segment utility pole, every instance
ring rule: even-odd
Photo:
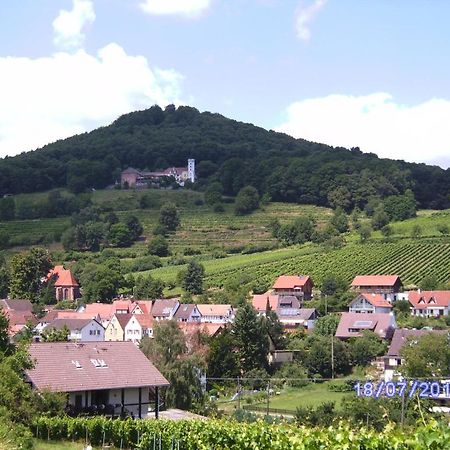
[[[334,379],[334,337],[335,336],[331,335],[331,371],[332,379]]]
[[[270,380],[268,381],[267,390],[267,402],[266,411],[266,415],[269,416],[270,402]]]
[[[240,403],[241,389],[240,378],[238,375],[237,379],[238,387],[238,392],[237,390],[238,396],[238,410],[240,410]]]

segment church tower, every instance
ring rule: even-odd
[[[188,178],[193,184],[195,181],[195,159],[188,159]]]

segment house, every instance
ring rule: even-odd
[[[159,412],[159,389],[166,387],[170,384],[139,349],[131,342],[74,343],[64,342],[31,344],[28,351],[31,359],[35,363],[33,368],[26,371],[26,378],[33,388],[41,391],[46,390],[68,394],[68,402],[74,414],[85,412],[90,413],[102,411],[113,416],[131,415],[138,418],[146,417],[154,405],[156,419]]]
[[[273,293],[280,296],[286,296],[284,295],[294,296],[301,300],[307,300],[311,299],[312,295],[312,289],[314,285],[312,279],[308,276],[302,275],[288,276],[285,275],[278,277],[273,286]]]
[[[160,320],[171,320],[176,312],[180,304],[178,299],[158,299],[154,301],[152,309],[151,314],[155,320],[159,321]]]
[[[384,298],[392,301],[396,301],[403,286],[400,277],[397,275],[358,275],[353,280],[351,284],[351,289],[360,292],[380,294],[384,296]]]
[[[53,309],[48,311],[46,315],[40,319],[35,328],[35,330],[39,335],[44,328],[57,319],[94,319],[100,323],[104,326],[101,320],[99,314],[95,315],[84,312],[80,313],[74,310],[61,310]]]
[[[392,381],[394,377],[399,375],[398,369],[400,365],[404,363],[404,361],[400,354],[403,346],[410,340],[416,340],[428,333],[437,334],[444,334],[449,332],[445,330],[421,330],[399,329],[395,329],[390,346],[384,359],[384,377],[385,381]]]
[[[177,322],[178,326],[185,335],[191,335],[195,333],[202,333],[207,335],[211,337],[215,337],[225,328],[224,324],[217,323],[195,322]]]
[[[103,342],[105,339],[105,329],[100,322],[95,319],[69,318],[57,318],[47,325],[42,331],[61,330],[66,327],[69,331],[68,340],[72,341],[89,342]]]
[[[392,305],[382,295],[373,293],[362,293],[355,298],[349,305],[349,312],[356,313],[390,313],[392,310]]]
[[[431,317],[448,316],[450,313],[450,291],[422,291],[410,291],[408,294],[408,298],[411,308],[411,314],[416,316]]]
[[[304,327],[306,329],[313,329],[317,314],[315,309],[309,308],[301,308],[301,302],[296,295],[280,295],[268,293],[253,296],[252,304],[260,316],[261,315],[265,315],[268,307],[275,312],[286,331],[300,327]]]
[[[338,338],[345,339],[362,336],[363,331],[369,330],[375,332],[381,339],[389,339],[392,337],[396,324],[395,317],[392,312],[388,314],[370,313],[365,313],[343,312],[341,316],[335,335]]]
[[[196,305],[194,304],[180,304],[178,308],[173,317],[177,322],[200,322],[201,318],[201,315]]]
[[[132,316],[131,314],[114,314],[107,325],[105,329],[105,341],[125,341],[125,329],[128,322]]]
[[[141,309],[137,307],[135,303],[131,300],[115,300],[110,304],[102,303],[98,303],[100,302],[90,304],[82,305],[76,310],[79,312],[84,312],[93,316],[98,315],[105,329],[114,314],[131,314],[134,309],[138,313]]]
[[[144,336],[153,337],[153,318],[150,316],[142,314],[131,314],[128,320],[125,325],[124,330],[124,340],[128,341],[132,341],[133,343],[138,344]]]
[[[316,309],[312,308],[288,309],[279,308],[276,312],[279,320],[283,326],[284,330],[287,331],[301,327],[307,330],[311,330],[314,328],[317,317],[317,313]]]
[[[133,188],[138,187],[144,187],[150,184],[157,183],[166,178],[174,178],[177,183],[181,186],[183,186],[187,180],[194,182],[196,177],[195,170],[195,159],[188,159],[187,167],[170,167],[164,170],[157,172],[144,171],[135,169],[130,167],[121,172],[121,185]]]
[[[224,324],[230,322],[234,319],[234,311],[232,306],[228,304],[197,304],[197,307],[201,315],[201,322],[206,323],[213,323]]]
[[[55,284],[55,295],[57,301],[62,301],[64,300],[73,301],[80,297],[80,289],[79,285],[77,281],[70,270],[65,269],[62,265],[58,265],[49,271],[47,278],[47,282],[54,278]]]
[[[29,324],[36,325],[38,321],[32,311],[33,307],[30,301],[25,299],[0,299],[0,308],[8,319],[9,322],[8,334],[12,340],[19,333]]]

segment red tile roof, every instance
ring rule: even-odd
[[[134,316],[137,320],[143,329],[152,329],[153,327],[153,318],[151,315],[145,314],[135,314]]]
[[[279,299],[279,295],[273,294],[267,292],[264,294],[253,295],[253,297],[252,304],[255,309],[260,312],[266,312],[267,302],[269,299],[269,303],[272,310],[276,310],[278,307]]]
[[[0,309],[3,308],[9,310],[19,311],[26,312],[32,312],[33,307],[31,302],[29,300],[25,299],[1,299],[0,302]]]
[[[300,275],[292,276],[283,275],[283,276],[278,277],[273,286],[274,289],[293,289],[297,287],[302,287],[310,280],[309,276]]]
[[[335,336],[339,338],[347,338],[361,336],[362,331],[367,330],[373,331],[382,338],[389,338],[393,332],[395,321],[394,316],[390,313],[342,313]],[[357,331],[349,331],[352,329],[359,330]]]
[[[202,316],[221,316],[225,317],[232,313],[232,306],[228,304],[197,304],[197,307]]]
[[[176,322],[183,333],[187,334],[199,331],[200,332],[207,334],[210,336],[214,336],[225,326],[222,324],[213,323],[193,322]]]
[[[70,270],[66,270],[62,265],[57,265],[52,269],[50,270],[46,278],[49,279],[56,274],[55,286],[59,287],[64,286],[79,286],[79,285],[75,278]]]
[[[365,287],[374,286],[394,286],[399,279],[399,275],[357,275],[353,280],[351,287],[357,287],[361,286]]]
[[[419,338],[426,334],[433,334],[437,335],[449,333],[447,330],[420,330],[400,329],[396,329],[392,338],[390,346],[387,353],[387,356],[394,357],[400,356],[400,350],[405,344],[409,338]]]
[[[30,345],[29,352],[31,359],[36,361],[34,368],[26,371],[26,376],[38,390],[48,389],[57,392],[68,392],[158,386],[169,386],[168,382],[138,348],[131,342],[99,342],[73,343],[59,342],[57,343],[34,343]],[[105,361],[106,367],[97,367],[93,364],[93,360]],[[76,363],[82,367],[77,369]]]
[[[353,300],[350,305],[351,305],[357,301],[358,301],[358,299],[362,297],[366,299],[369,303],[375,307],[390,308],[392,308],[392,306],[382,295],[378,294],[363,293]]]
[[[416,309],[423,309],[435,307],[450,307],[450,291],[440,290],[442,291],[410,291],[408,294],[408,299],[411,305]]]

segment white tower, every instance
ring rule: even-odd
[[[195,181],[195,159],[188,159],[188,178],[193,184]]]

